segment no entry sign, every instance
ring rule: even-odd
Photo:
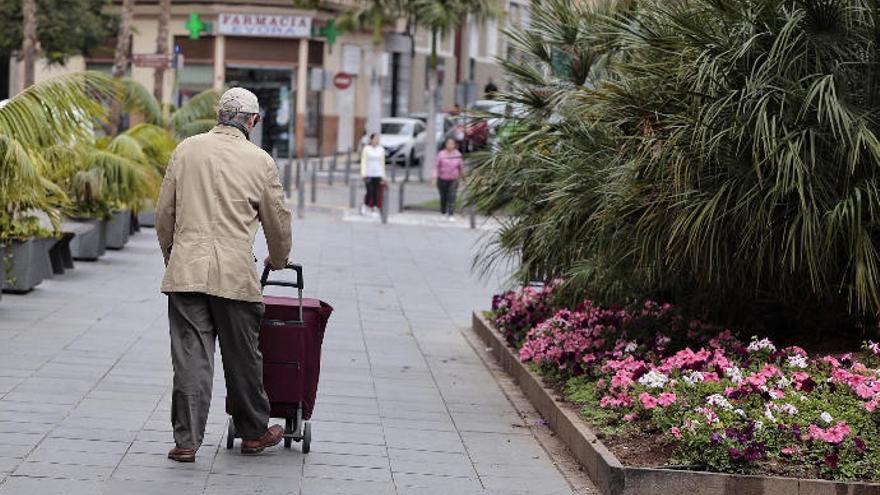
[[[344,90],[349,88],[352,84],[353,78],[351,74],[344,72],[339,72],[334,75],[333,79],[333,83],[336,88],[340,90]]]

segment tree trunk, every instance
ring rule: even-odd
[[[436,106],[437,96],[437,69],[438,65],[437,56],[437,35],[436,31],[432,33],[431,47],[432,47],[429,63],[428,79],[427,84],[428,89],[427,116],[424,160],[423,158],[421,168],[432,171],[435,163],[437,150],[436,127],[436,120],[437,110]]]
[[[133,13],[135,0],[123,0],[121,14],[119,30],[117,34],[117,41],[112,72],[113,78],[120,79],[124,76],[129,64],[129,60],[131,40],[131,30],[133,19]],[[119,132],[119,128],[121,117],[121,111],[119,98],[115,98],[111,105],[111,112],[109,126],[109,133],[112,137]]]
[[[24,66],[24,87],[26,88],[34,84],[35,80],[35,65],[37,37],[36,0],[23,0],[22,10],[23,14],[22,49],[22,54]]]
[[[171,9],[171,0],[160,0],[159,5],[160,12],[156,48],[156,53],[168,56],[169,52],[168,40]],[[154,76],[154,95],[158,103],[162,106],[164,97],[164,81],[166,69],[163,67],[155,69]]]
[[[382,45],[373,44],[372,59],[372,67],[370,79],[370,95],[368,105],[367,125],[366,126],[367,135],[374,133],[378,133],[382,130],[380,122],[382,111],[381,103],[382,101],[382,89],[381,85],[382,73]]]

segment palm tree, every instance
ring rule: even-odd
[[[368,100],[368,110],[366,128],[367,134],[380,132],[380,128],[382,92],[382,60],[384,39],[383,34],[383,28],[394,23],[403,15],[402,0],[361,0],[355,10],[346,13],[339,22],[340,28],[347,30],[371,29],[372,35],[372,52],[370,58],[370,94]]]
[[[49,178],[65,163],[45,159],[44,151],[59,145],[69,146],[93,140],[93,120],[104,120],[107,114],[99,101],[112,98],[117,90],[112,80],[103,74],[86,72],[66,75],[42,81],[25,89],[0,109],[0,152],[4,158],[0,163],[0,244],[11,236],[26,237],[36,234],[31,229],[38,226],[27,221],[29,212],[35,210],[46,212],[54,222],[58,222],[62,208],[67,204],[66,194]]]
[[[37,36],[36,0],[23,0],[22,8],[23,18],[22,45],[22,53],[24,65],[24,87],[28,87],[34,84],[35,80],[35,64]]]
[[[880,97],[876,84],[880,70],[876,10],[859,0],[793,2],[786,0],[693,0],[688,2],[644,1],[633,11],[625,1],[603,14],[591,17],[592,8],[559,0],[536,4],[530,27],[509,34],[517,55],[503,66],[514,87],[503,97],[527,107],[524,118],[515,118],[524,130],[496,153],[483,159],[472,176],[470,197],[483,212],[511,212],[481,260],[516,258],[521,279],[564,276],[572,289],[619,301],[624,296],[650,296],[670,299],[735,322],[781,329],[802,329],[802,325],[834,328],[852,321],[875,322],[880,311],[880,257],[877,207],[880,196]]]
[[[480,22],[497,15],[500,10],[497,1],[493,0],[411,0],[409,7],[417,24],[430,31],[431,51],[428,63],[428,74],[427,131],[425,158],[421,166],[429,169],[433,167],[437,152],[436,133],[437,72],[438,64],[437,46],[440,38],[446,37],[455,29],[460,27],[464,19],[470,16]]]
[[[222,91],[211,89],[205,90],[193,96],[179,108],[172,111],[170,115],[167,115],[167,107],[163,107],[155,97],[142,85],[128,78],[124,78],[120,81],[122,88],[121,109],[131,113],[136,113],[144,117],[145,122],[162,128],[177,140],[181,140],[196,134],[209,131],[216,123],[216,110]]]
[[[122,3],[119,29],[117,35],[117,42],[114,57],[114,61],[112,69],[112,74],[114,78],[119,79],[123,78],[130,62],[129,58],[131,45],[131,39],[135,0],[123,0]],[[112,103],[109,127],[109,135],[117,135],[121,117],[120,109],[117,103],[119,101],[115,98]]]
[[[157,39],[157,53],[167,56],[169,55],[169,48],[168,44],[169,28],[171,9],[171,0],[160,0],[159,5],[160,14],[159,17]],[[154,94],[155,98],[161,105],[163,102],[165,67],[157,67],[154,73]]]

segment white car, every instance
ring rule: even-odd
[[[384,118],[380,120],[381,126],[380,145],[384,147],[386,152],[386,163],[407,166],[414,166],[420,164],[424,159],[425,152],[426,128],[422,121],[412,118]],[[362,147],[369,143],[369,136],[365,135],[361,141]]]
[[[450,115],[444,112],[438,112],[435,117],[436,118],[435,123],[436,141],[438,150],[443,148],[446,137],[451,137],[452,130],[455,124]],[[419,113],[413,113],[408,117],[420,120],[427,126],[428,113],[421,112]]]

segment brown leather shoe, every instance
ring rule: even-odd
[[[263,436],[255,440],[243,440],[241,446],[241,454],[259,454],[266,448],[279,444],[283,440],[284,431],[283,427],[279,425],[271,425]]]
[[[179,462],[195,462],[196,449],[189,449],[183,448],[175,447],[169,451],[168,456],[169,459]]]

